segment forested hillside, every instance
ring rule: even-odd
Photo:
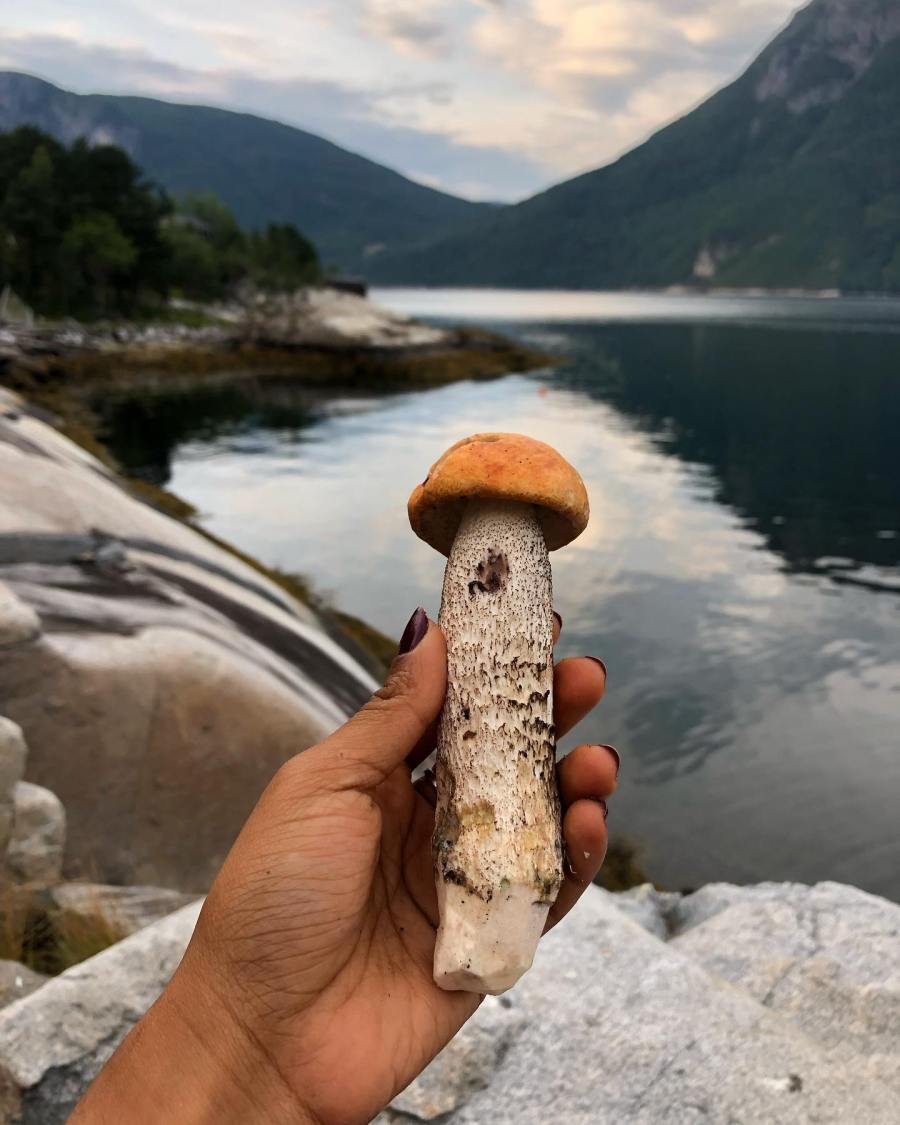
[[[472,203],[413,182],[402,175],[307,132],[256,116],[201,106],[178,105],[147,98],[72,94],[31,76],[0,71],[0,130],[27,124],[37,126],[67,144],[83,136],[92,142],[114,143],[126,150],[151,178],[176,196],[197,192],[216,194],[233,212],[242,226],[251,229],[270,223],[291,223],[301,228],[317,246],[325,263],[343,270],[360,270],[381,250],[399,250],[452,230],[494,209],[489,205]]]
[[[813,0],[736,82],[611,166],[589,173],[491,217],[466,234],[436,241],[413,254],[386,256],[376,262],[377,275],[383,281],[603,288],[691,285],[839,288],[849,290],[900,290],[900,0]]]

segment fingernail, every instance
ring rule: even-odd
[[[621,761],[618,751],[613,746],[605,745],[601,747],[608,752],[615,761],[616,777],[618,777]]]
[[[596,801],[600,806],[603,814],[604,820],[608,819],[609,812],[608,805],[605,799],[598,798]]]
[[[427,614],[424,608],[419,607],[414,612],[405,629],[400,642],[398,654],[402,656],[411,653],[424,638],[428,631],[429,623]]]
[[[553,616],[561,632],[563,625],[563,619],[559,613],[553,610]]]
[[[605,678],[608,678],[608,674],[607,667],[603,661],[599,658],[592,656],[588,656],[587,659],[591,660],[600,666],[603,671]]]

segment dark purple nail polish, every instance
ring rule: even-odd
[[[419,607],[414,612],[405,629],[400,642],[398,653],[401,657],[413,651],[424,638],[428,631],[429,621],[425,608]]]
[[[560,631],[562,630],[563,626],[563,619],[561,615],[557,612],[553,610],[553,616],[557,624]]]
[[[620,756],[615,747],[608,745],[603,745],[602,748],[608,752],[615,762],[616,775],[618,778],[621,762]]]
[[[603,661],[599,658],[592,656],[588,656],[587,659],[591,660],[600,666],[603,671],[605,678],[608,678],[608,674],[607,667]]]

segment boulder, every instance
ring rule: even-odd
[[[0,1009],[16,1001],[30,995],[43,985],[48,978],[15,961],[5,960],[0,960]]]
[[[116,930],[124,935],[130,935],[156,922],[189,904],[194,896],[165,888],[140,886],[126,887],[86,883],[63,883],[49,889],[46,895],[47,905],[51,913],[60,913],[69,918],[89,923],[99,916],[114,926]]]
[[[68,812],[65,876],[113,884],[166,886],[198,894],[206,889],[265,785],[286,760],[327,735],[368,698],[376,683],[349,652],[325,632],[320,618],[261,573],[188,526],[137,500],[110,470],[61,435],[23,404],[11,419],[0,411],[0,583],[8,620],[16,619],[16,643],[0,644],[0,698],[4,712],[23,728],[29,745],[28,780],[56,792]]]
[[[681,906],[683,899],[678,893],[661,892],[651,885],[647,884],[615,895],[613,900],[618,908],[629,917],[662,941],[667,941],[675,924],[674,920]]]
[[[158,996],[177,967],[195,925],[201,904],[197,902],[145,929],[99,955],[50,980],[33,994],[0,1011],[0,1121],[36,1125],[63,1125],[82,1094],[127,1033]]]
[[[816,1043],[793,1020],[761,1003],[749,992],[723,980],[676,946],[653,936],[619,909],[615,898],[593,887],[570,917],[543,941],[533,969],[505,999],[516,1019],[504,1049],[495,1055],[481,1051],[486,1066],[474,1088],[457,1083],[450,1068],[445,1090],[428,1088],[425,1112],[445,1093],[456,1105],[441,1121],[455,1125],[544,1125],[551,1120],[571,1125],[651,1125],[702,1122],[706,1125],[751,1125],[865,1122],[869,1125],[894,1125],[900,1118],[900,1094],[865,1071],[863,1060],[851,1049],[839,1058]],[[384,1123],[428,1121],[417,1098],[422,1077],[381,1116]],[[492,1008],[482,1007],[448,1051],[460,1052],[467,1040],[474,1045],[496,1016]],[[865,959],[866,937],[861,936],[852,957]],[[743,938],[731,933],[732,950],[739,950]],[[433,1066],[431,1078],[442,1072]]]
[[[10,720],[0,716],[0,870],[12,830],[15,808],[15,793],[16,787],[23,777],[27,758],[27,747],[20,727]]]
[[[15,882],[48,885],[58,881],[61,874],[66,834],[66,816],[64,807],[56,795],[44,788],[24,781],[18,783],[14,790],[14,809],[13,824],[6,855],[6,869]]]
[[[765,884],[755,887],[708,886],[683,900],[676,914],[672,946],[717,976],[740,986],[760,1003],[785,1017],[832,1054],[836,1066],[846,1065],[848,1056],[856,1060],[857,1074],[877,1077],[900,1090],[900,906],[856,889],[832,883],[811,887],[792,884]]]
[[[521,1031],[524,1021],[522,1013],[505,997],[487,997],[480,1010],[479,1018],[449,1044],[445,1049],[407,1089],[392,1102],[393,1110],[414,1120],[428,1122],[440,1120],[462,1106],[475,1093],[486,1088],[514,1036]]]
[[[378,1124],[440,1121],[442,1125],[544,1125],[552,1120],[571,1125],[651,1125],[701,1122],[705,1125],[809,1125],[865,1121],[867,1125],[895,1125],[900,1118],[900,1094],[867,1064],[868,1039],[847,1042],[842,1052],[811,1036],[798,1009],[774,1010],[742,985],[708,969],[679,944],[690,928],[666,943],[636,923],[617,904],[618,898],[592,887],[572,915],[543,942],[533,970],[507,996],[489,1000],[431,1066],[380,1115]],[[169,979],[188,941],[200,909],[197,902],[42,986],[36,993],[0,1012],[0,1086],[8,1119],[44,1125],[63,1122],[99,1068]],[[893,904],[884,903],[883,916],[874,902],[861,902],[861,931],[829,944],[834,956],[861,981],[871,937],[875,950],[867,976],[893,972],[888,942]],[[849,904],[858,892],[828,886],[805,891],[820,902],[823,919],[829,902]],[[748,930],[721,932],[736,965]],[[863,983],[851,1000],[854,1012],[863,1011],[874,992]],[[695,904],[708,923],[734,907],[709,914],[710,904],[686,902],[686,919]],[[756,898],[758,904],[772,901],[768,887]]]

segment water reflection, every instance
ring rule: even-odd
[[[584,472],[595,514],[586,535],[554,559],[556,601],[566,621],[561,652],[597,652],[610,664],[610,695],[577,737],[616,743],[623,753],[622,787],[613,804],[611,827],[647,841],[650,874],[673,887],[714,879],[840,878],[900,898],[900,849],[892,794],[900,793],[900,615],[896,595],[874,595],[897,584],[900,447],[894,436],[900,409],[900,336],[711,325],[534,325],[519,330],[557,339],[570,362],[544,374],[388,397],[323,401],[267,381],[127,408],[109,407],[118,453],[133,467],[149,455],[155,473],[172,472],[172,487],[207,513],[211,529],[270,562],[305,572],[340,604],[396,636],[417,602],[436,612],[443,560],[411,536],[404,511],[407,492],[439,453],[462,434],[492,427],[531,432],[553,443]]]
[[[883,334],[678,325],[670,326],[621,325],[604,329],[574,327],[567,335],[571,363],[560,370],[557,382],[614,406],[652,437],[656,446],[690,464],[702,464],[714,473],[716,500],[738,511],[795,570],[842,572],[848,568],[841,560],[890,568],[900,561],[898,486],[900,479],[900,334]]]
[[[290,440],[314,422],[316,398],[296,387],[274,380],[247,379],[237,383],[223,381],[172,389],[165,388],[142,392],[138,397],[127,392],[99,395],[92,404],[101,417],[103,438],[118,462],[128,474],[164,487],[171,478],[173,452],[188,442],[264,432],[277,433],[285,440]]]

